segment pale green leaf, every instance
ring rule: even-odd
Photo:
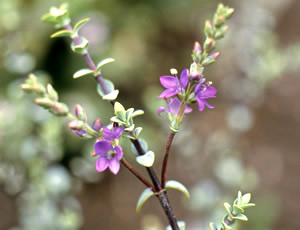
[[[132,114],[134,110],[133,108],[129,108],[126,112],[126,121],[130,121],[129,120],[132,116]]]
[[[82,27],[84,25],[91,19],[89,18],[85,18],[80,20],[74,25],[73,30],[77,35],[78,32]]]
[[[110,120],[113,122],[119,123],[119,124],[123,125],[127,124],[125,122],[120,119],[116,116],[112,117]]]
[[[210,230],[218,230],[216,225],[215,224],[211,222],[212,223],[209,223]]]
[[[118,112],[126,112],[124,107],[123,107],[121,103],[117,102],[114,104],[114,110],[115,114]]]
[[[180,191],[184,193],[184,195],[188,198],[190,198],[190,196],[189,192],[185,186],[179,182],[174,180],[169,180],[171,181],[167,181],[165,186],[166,190],[168,188],[172,188]]]
[[[61,30],[59,31],[58,31],[54,33],[50,36],[51,38],[62,37],[72,37],[73,32],[69,30]]]
[[[243,221],[248,221],[248,218],[243,214],[237,214],[237,215],[232,217],[233,219],[237,219]]]
[[[111,63],[115,61],[115,59],[111,58],[107,58],[103,60],[98,63],[97,67],[97,71],[98,71],[105,65],[109,63]]]
[[[142,149],[143,149],[144,152],[147,152],[148,148],[148,144],[147,141],[141,138],[138,139],[138,140],[140,144]],[[136,149],[134,145],[132,143],[131,146],[131,150],[137,157],[139,154]]]
[[[242,196],[242,204],[248,204],[251,198],[251,194],[249,193],[245,194]]]
[[[138,213],[143,205],[151,196],[155,195],[155,194],[150,188],[146,188],[148,189],[145,189],[143,193],[140,196],[138,200],[138,202],[136,208],[136,212]]]
[[[227,212],[230,217],[232,216],[232,208],[230,204],[226,202],[225,201],[224,206]]]
[[[143,155],[139,156],[136,157],[136,161],[141,165],[145,167],[151,167],[153,164],[155,159],[155,155],[153,151],[149,151],[147,152]]]
[[[111,101],[116,99],[119,93],[119,90],[115,90],[111,92],[110,93],[105,95],[106,96],[101,97],[104,99],[102,100],[107,100]]]
[[[140,134],[143,128],[141,127],[137,127],[134,131],[134,135],[137,139]]]
[[[93,70],[89,69],[82,69],[78,71],[73,74],[73,77],[74,79],[79,78],[86,75],[93,74],[94,72]]]
[[[109,80],[104,79],[106,89],[110,92],[111,92],[115,90],[114,88],[114,84]],[[106,95],[106,94],[102,88],[100,84],[97,84],[97,90],[98,94],[102,97]]]
[[[133,118],[137,116],[145,114],[144,113],[144,111],[142,110],[137,110],[133,112],[131,116]]]
[[[134,129],[135,125],[133,123],[132,125],[126,128],[125,127],[125,131],[127,131],[132,132]]]

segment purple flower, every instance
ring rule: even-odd
[[[123,155],[122,147],[118,146],[113,147],[108,141],[97,141],[94,147],[96,155],[100,156],[99,157],[96,161],[96,169],[98,172],[102,172],[109,168],[112,173],[116,175],[119,171],[120,167],[120,162],[119,162]]]
[[[175,77],[171,76],[161,76],[160,79],[161,84],[167,89],[160,94],[159,98],[165,98],[167,99],[175,95],[182,93],[182,92],[187,85],[189,80],[189,73],[188,69],[184,69],[181,74],[180,79],[180,81],[177,76],[176,74]]]
[[[114,127],[110,130],[109,128],[105,127],[103,128],[103,132],[102,137],[104,140],[109,141],[109,142],[114,140],[115,139],[119,139],[119,138],[125,127],[124,126],[122,127]]]
[[[174,98],[170,101],[170,103],[167,102],[167,107],[168,108],[160,107],[157,112],[159,116],[162,112],[165,112],[169,113],[167,114],[172,113],[176,118],[180,109],[181,103],[181,101],[176,97]],[[184,111],[184,114],[189,113],[192,111],[192,108],[191,108],[187,106],[186,107]]]
[[[195,88],[195,97],[197,101],[198,105],[200,111],[203,111],[206,105],[209,108],[213,108],[215,107],[211,105],[205,100],[207,99],[215,97],[217,91],[214,87],[207,85],[203,85],[203,84],[205,80],[206,79],[202,79],[200,83],[199,82]]]

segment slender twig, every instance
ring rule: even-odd
[[[174,137],[176,133],[175,133],[171,131],[169,134],[166,146],[163,162],[161,177],[161,184],[163,189],[165,186],[166,180],[167,168],[168,164],[168,160],[169,154]]]
[[[129,162],[126,161],[124,157],[120,160],[123,165],[132,173],[147,187],[152,189],[153,192],[155,192],[155,191],[151,183],[140,174],[131,166]]]

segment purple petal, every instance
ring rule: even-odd
[[[78,130],[72,129],[72,132],[81,137],[84,136],[82,135],[88,132],[85,130]]]
[[[102,172],[107,169],[107,168],[109,165],[109,160],[105,157],[101,157],[97,159],[96,162],[96,169],[98,172]]]
[[[116,154],[115,158],[118,160],[120,160],[123,156],[123,151],[121,147],[120,146],[116,146],[115,148]]]
[[[215,96],[217,92],[217,91],[214,87],[208,86],[207,86],[205,90],[202,92],[201,93],[201,98],[203,98],[203,99],[215,97]]]
[[[119,139],[119,138],[121,134],[125,128],[124,126],[122,127],[118,127],[114,129],[114,131],[115,139]]]
[[[186,88],[187,85],[189,81],[189,71],[188,69],[184,69],[181,74],[180,79],[180,85],[182,89]]]
[[[167,89],[161,93],[159,97],[160,98],[169,98],[173,96],[178,94],[179,93],[177,89]]]
[[[176,96],[175,99],[174,97],[168,105],[168,109],[170,113],[171,111],[175,117],[177,116],[180,109],[181,103],[181,102]]]
[[[114,158],[109,161],[109,165],[108,165],[111,172],[116,175],[119,171],[120,169],[120,162],[115,158]]]
[[[196,96],[202,89],[202,85],[205,81],[207,79],[203,78],[196,86],[194,92]]]
[[[197,103],[198,101],[198,106],[200,111],[203,111],[206,105],[208,108],[212,108],[211,109],[215,107],[211,105],[206,101],[207,100],[201,99],[196,97]]]
[[[104,127],[103,130],[102,138],[107,141],[113,141],[115,136],[113,132],[109,129],[106,127]]]
[[[166,88],[168,89],[173,88],[173,89],[177,88],[179,82],[177,78],[172,76],[161,76],[160,79],[161,84]]]
[[[162,114],[161,113],[166,111],[166,108],[162,107],[160,107],[157,111],[158,115]]]
[[[205,106],[204,102],[205,101],[197,97],[196,98],[198,105],[198,107],[200,111],[203,111]]]
[[[107,141],[99,141],[95,143],[94,147],[96,154],[102,156],[106,156],[106,153],[113,149],[112,145]]]
[[[187,105],[184,111],[184,114],[192,112],[192,108],[188,106]]]

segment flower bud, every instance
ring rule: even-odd
[[[68,114],[69,110],[68,106],[66,104],[58,102],[57,102],[53,104],[55,105],[50,109],[50,113],[51,112],[54,114],[58,116],[66,116]]]
[[[101,119],[96,119],[93,124],[93,126],[92,126],[95,131],[98,131],[103,127]]]
[[[57,93],[51,84],[47,84],[46,88],[48,96],[51,100],[56,101],[58,100],[58,95]]]
[[[81,106],[82,105],[77,104],[75,106],[75,116],[80,120],[85,122],[87,121],[87,117],[85,109]]]
[[[202,52],[202,48],[199,42],[197,40],[194,44],[193,51],[197,54]]]
[[[191,64],[190,69],[190,75],[192,80],[200,80],[202,77],[201,69],[201,65],[194,62],[194,63]]]
[[[48,109],[52,108],[53,107],[55,103],[51,100],[48,98],[36,98],[34,101],[36,104]]]
[[[208,19],[205,23],[204,32],[207,37],[212,37],[213,35],[213,27],[210,21]]]
[[[79,120],[74,120],[70,121],[68,126],[69,126],[70,129],[75,130],[79,130],[79,131],[83,129],[84,125],[84,122]]]
[[[215,48],[216,43],[214,39],[210,38],[206,38],[205,42],[204,43],[204,49],[208,51],[208,52],[214,48]]]

